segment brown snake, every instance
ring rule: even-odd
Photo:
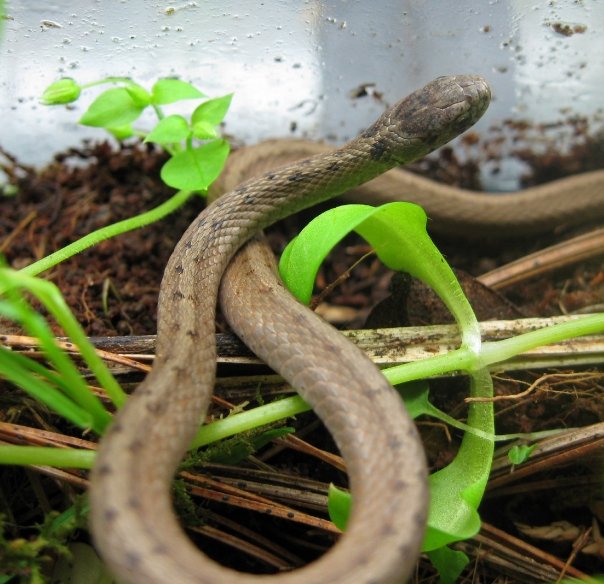
[[[345,458],[355,503],[348,529],[335,547],[317,561],[300,570],[269,577],[234,572],[211,561],[192,545],[181,529],[171,507],[170,490],[173,475],[207,409],[215,378],[214,316],[221,277],[234,254],[256,232],[283,217],[352,188],[398,165],[418,159],[470,127],[484,112],[491,98],[487,82],[476,76],[452,76],[437,79],[386,111],[373,126],[342,148],[270,172],[237,187],[204,210],[184,234],[167,265],[160,291],[156,360],[152,371],[120,412],[101,444],[91,482],[92,530],[97,547],[120,582],[143,583],[215,584],[220,582],[251,584],[271,578],[280,584],[359,583],[398,583],[411,574],[421,544],[427,504],[425,463],[419,438],[399,399],[375,367],[356,349],[332,334],[326,342],[313,337],[303,346],[289,339],[307,336],[318,319],[304,310],[290,314],[265,314],[255,309],[244,317],[256,341],[255,349],[301,393],[327,425]],[[312,364],[321,362],[332,377]]]

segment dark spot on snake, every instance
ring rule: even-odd
[[[228,495],[224,495],[221,500],[224,502],[228,502],[230,500],[230,496]]]
[[[306,325],[307,321],[307,319],[304,313],[299,312],[291,316],[296,323]]]
[[[0,336],[0,340],[3,342],[7,342],[8,341],[8,337],[3,335],[4,336]]]
[[[112,468],[110,464],[105,463],[100,465],[96,468],[96,472],[97,474],[102,476],[106,476],[112,473]]]
[[[115,434],[121,433],[123,431],[123,427],[120,421],[117,421],[112,424],[111,429],[112,433]]]
[[[238,488],[245,489],[247,487],[247,483],[243,481],[240,481],[236,483],[236,485]]]
[[[288,512],[287,515],[287,517],[291,519],[295,517],[295,513],[291,512]]]
[[[266,508],[264,511],[265,513],[270,515],[271,513],[272,515],[272,509],[270,508]]]
[[[235,192],[241,194],[245,193],[248,189],[250,187],[248,187],[244,185],[243,186],[239,186],[239,187],[235,189]]]
[[[413,520],[418,528],[419,529],[423,529],[424,527],[425,521],[426,519],[424,514],[420,512],[418,512],[414,515]]]
[[[377,130],[381,125],[381,120],[379,120],[373,124],[364,131],[361,133],[361,137],[366,138],[371,138],[376,134]]]
[[[187,330],[186,334],[191,337],[193,338],[197,338],[199,335],[197,331],[193,330]]]
[[[333,162],[327,167],[327,171],[332,172],[334,172],[339,169],[339,165],[340,166],[338,162]]]
[[[118,515],[118,511],[114,508],[110,508],[106,510],[105,510],[103,514],[105,522],[110,523],[112,523],[116,519]]]
[[[144,445],[144,443],[141,439],[137,438],[133,440],[128,444],[128,449],[132,452],[136,452],[141,450]]]
[[[211,225],[212,230],[216,230],[220,229],[223,225],[225,221],[224,219],[218,219],[220,220],[215,220]]]
[[[190,240],[186,242],[185,241],[184,248],[187,249],[191,249],[192,247],[192,241]]]
[[[168,549],[166,545],[160,543],[160,544],[155,545],[153,548],[153,553],[159,555],[164,555],[168,553]]]
[[[271,173],[269,173],[265,175],[265,177],[267,180],[271,180],[271,181],[275,179],[275,174]]]
[[[164,401],[150,402],[145,405],[146,410],[153,414],[158,415],[165,411],[167,405],[165,399]]]
[[[180,300],[181,300],[185,297],[184,296],[180,291],[175,291],[173,294],[173,298],[175,301]]]
[[[140,503],[139,499],[133,496],[128,498],[128,504],[129,508],[134,509],[139,509],[140,507]]]
[[[384,139],[379,139],[372,142],[370,149],[370,155],[373,160],[381,160],[387,150],[387,148]]]
[[[398,551],[401,557],[406,557],[404,558],[410,557],[411,553],[410,550],[410,546],[406,544],[402,544],[398,547]]]
[[[329,344],[325,346],[326,350],[336,355],[340,355],[342,351],[340,347],[336,345],[332,344]]]
[[[175,267],[175,272],[179,274],[182,274],[184,271],[183,267],[179,263],[179,265]]]
[[[393,534],[395,530],[390,522],[386,522],[381,524],[380,530],[380,534],[383,538],[387,538]]]
[[[392,450],[398,450],[403,446],[403,442],[399,439],[393,437],[388,440],[387,444],[389,449]]]
[[[137,569],[141,562],[141,557],[137,551],[127,551],[125,555],[125,562],[128,569],[133,570]]]
[[[243,200],[244,203],[247,204],[253,204],[255,200],[255,198],[251,195],[246,195]]]
[[[287,177],[287,180],[291,182],[298,182],[304,179],[305,175],[303,173],[295,172]]]
[[[205,217],[199,220],[197,224],[198,228],[202,228],[206,223],[207,221]]]
[[[405,481],[398,479],[400,480],[395,481],[394,485],[394,489],[398,492],[405,490],[408,488],[408,483]]]

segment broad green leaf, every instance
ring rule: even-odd
[[[431,496],[427,531],[423,546],[423,551],[431,551],[453,542],[469,538],[475,535],[480,529],[480,518],[477,510],[483,495],[490,472],[494,449],[494,440],[465,433],[459,450],[452,463],[430,476],[430,488]],[[494,434],[494,416],[492,403],[474,403],[469,407],[467,424],[489,434]],[[486,368],[472,373],[470,377],[471,386],[470,393],[473,397],[492,398],[493,389],[491,376]]]
[[[145,142],[152,142],[164,145],[182,142],[188,138],[191,132],[187,121],[184,117],[178,115],[170,115],[159,121],[155,127],[145,138]]]
[[[191,117],[192,124],[195,125],[202,121],[216,126],[222,122],[229,108],[233,95],[232,93],[224,96],[212,99],[206,101],[196,108]]]
[[[221,172],[230,150],[229,145],[225,140],[217,140],[194,149],[188,148],[182,152],[178,153],[165,163],[161,171],[161,178],[167,184],[175,188],[190,191],[205,191]]]
[[[330,483],[328,491],[328,511],[331,521],[340,529],[344,531],[346,529],[351,509],[352,499],[350,493],[342,490]]]
[[[94,127],[117,128],[130,124],[138,118],[144,109],[144,107],[137,105],[130,94],[127,89],[121,87],[107,90],[97,97],[89,107],[80,120],[81,124]]]
[[[287,288],[302,303],[309,304],[316,275],[321,264],[334,246],[375,211],[375,208],[365,205],[345,205],[327,211],[316,218],[305,227],[296,238],[291,241],[283,251],[279,264],[279,272]]]
[[[80,86],[72,78],[63,78],[53,83],[48,87],[45,90],[40,99],[41,103],[45,105],[54,105],[71,103],[77,100],[81,92]]]
[[[153,86],[152,91],[152,102],[156,105],[164,105],[176,102],[182,100],[203,98],[205,95],[191,84],[177,79],[166,78],[158,80]]]
[[[426,232],[426,215],[420,206],[410,203],[399,202],[383,205],[376,208],[365,205],[346,205],[329,210],[313,220],[286,248],[279,264],[279,271],[287,287],[301,302],[308,303],[318,268],[335,243],[353,229],[373,246],[380,259],[391,269],[407,272],[429,285],[439,296],[452,313],[462,330],[464,344],[477,351],[480,346],[480,333],[474,314],[454,274]]]

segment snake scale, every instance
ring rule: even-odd
[[[261,290],[275,293],[284,304],[280,311],[262,309],[262,292],[251,299],[253,314],[247,306],[239,314],[228,298],[243,297],[235,285],[256,268],[244,262],[231,267],[222,294],[227,318],[239,323],[235,330],[255,351],[288,380],[314,408],[333,435],[345,459],[355,502],[349,527],[337,545],[320,559],[300,570],[268,577],[234,572],[211,561],[192,545],[182,530],[171,507],[170,486],[175,470],[207,409],[215,377],[214,323],[216,299],[223,274],[238,249],[258,231],[283,217],[348,190],[383,173],[394,166],[416,160],[469,128],[483,114],[491,98],[487,82],[477,76],[450,76],[437,79],[387,110],[374,125],[337,151],[313,151],[314,156],[244,182],[206,208],[190,226],[175,249],[164,274],[160,293],[156,358],[153,369],[120,412],[101,443],[91,482],[92,531],[97,547],[120,582],[139,583],[253,584],[270,579],[278,584],[355,582],[361,584],[400,582],[411,574],[421,544],[427,504],[425,463],[419,439],[396,394],[366,357],[303,307],[293,310],[290,300],[271,274],[258,274]],[[256,258],[265,252],[256,248]]]

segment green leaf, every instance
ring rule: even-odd
[[[215,126],[222,122],[229,108],[233,95],[232,93],[224,96],[212,99],[206,101],[196,108],[191,117],[191,119],[193,126],[202,121]]]
[[[328,491],[328,512],[331,520],[337,527],[343,531],[346,529],[350,513],[352,502],[352,498],[349,492],[340,489],[331,483],[330,483]]]
[[[518,465],[524,463],[530,456],[532,452],[536,447],[536,444],[531,446],[525,445],[515,445],[511,447],[508,453],[508,458],[512,464]]]
[[[128,90],[124,88],[113,88],[104,92],[95,99],[81,118],[80,123],[87,126],[109,128],[118,128],[132,123],[138,118],[145,108],[136,104]]]
[[[473,537],[480,530],[480,518],[477,510],[484,493],[491,467],[495,440],[466,433],[456,456],[452,463],[430,476],[430,490],[431,496],[427,529],[423,546],[423,551],[431,551],[453,542]],[[470,405],[467,424],[489,434],[494,433],[494,419],[492,403],[481,403],[477,402]],[[470,392],[473,397],[491,397],[493,392],[492,379],[487,369],[482,369],[470,374],[471,388]]]
[[[136,105],[143,108],[147,107],[151,102],[151,96],[148,91],[141,86],[133,82],[126,84],[125,88]]]
[[[117,127],[106,128],[106,130],[112,134],[117,140],[122,141],[133,136],[134,135],[134,131],[131,125],[128,124],[123,126]]]
[[[177,79],[167,78],[157,80],[152,89],[152,102],[157,105],[163,105],[173,103],[182,100],[203,98],[205,95],[191,84]]]
[[[178,153],[165,163],[161,171],[161,178],[167,184],[175,188],[190,191],[205,191],[221,172],[230,150],[229,144],[224,140],[217,140],[194,149],[188,148],[182,152]]]
[[[192,128],[192,132],[194,137],[200,140],[214,139],[218,137],[218,133],[215,126],[212,124],[203,120],[201,120],[194,124]]]
[[[71,103],[77,100],[81,92],[80,86],[72,78],[63,78],[51,84],[43,93],[40,100],[43,105],[55,105]]]
[[[467,555],[460,551],[453,550],[448,547],[443,547],[427,553],[431,562],[439,573],[440,579],[440,584],[454,584],[458,579],[464,569],[469,564],[469,559]]]
[[[354,230],[372,245],[380,259],[391,269],[407,272],[432,287],[449,309],[462,329],[463,343],[476,351],[480,348],[480,331],[471,307],[451,269],[426,232],[426,214],[420,206],[411,203],[397,202],[383,205],[376,208],[365,205],[346,205],[329,210],[313,220],[286,248],[279,264],[279,272],[289,290],[303,303],[309,302],[318,267],[332,248],[344,235]]]
[[[177,115],[171,115],[160,120],[152,131],[145,137],[145,142],[152,142],[165,145],[182,142],[188,138],[191,132],[187,121],[183,116]]]

